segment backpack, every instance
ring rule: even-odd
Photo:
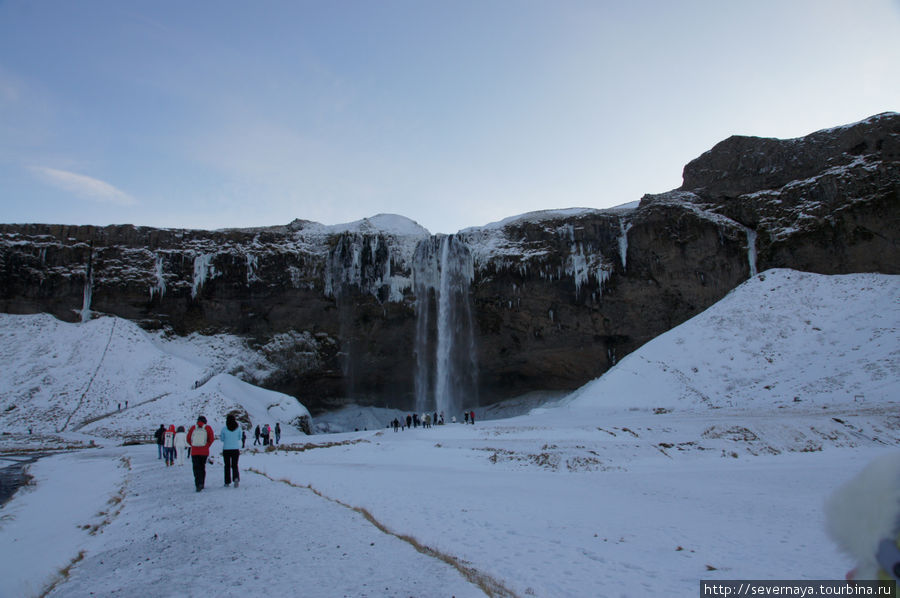
[[[201,426],[196,426],[191,434],[190,443],[192,447],[202,447],[206,446],[207,442],[207,433],[206,426],[200,427]]]

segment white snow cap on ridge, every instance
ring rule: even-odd
[[[430,236],[430,232],[416,222],[406,217],[394,214],[379,214],[353,222],[331,225],[326,225],[315,222],[304,222],[301,231],[305,233],[333,234],[352,233],[382,233],[395,236],[402,236],[425,237]]]
[[[537,223],[545,220],[549,220],[615,211],[615,212],[632,210],[638,207],[640,201],[635,201],[616,206],[611,208],[602,209],[578,207],[562,209],[544,210],[530,212],[510,217],[478,227],[469,227],[458,232],[463,233],[467,233],[485,230],[501,229],[511,224],[523,222],[528,222]]]

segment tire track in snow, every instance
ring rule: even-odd
[[[295,488],[309,490],[319,497],[362,515],[366,520],[383,533],[394,537],[407,543],[420,553],[444,562],[460,572],[465,578],[478,587],[490,598],[517,598],[516,594],[511,590],[505,587],[501,582],[471,566],[466,565],[458,558],[422,544],[412,536],[397,533],[378,520],[366,508],[353,506],[338,499],[327,495],[310,485],[301,485],[284,478],[275,478],[255,468],[247,469],[274,482],[280,482]]]

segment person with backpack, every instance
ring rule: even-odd
[[[261,432],[260,427],[261,426],[257,425],[254,433],[255,437],[254,442],[254,446],[259,445],[261,444],[260,440]]]
[[[164,445],[163,452],[166,464],[167,467],[173,465],[174,465],[175,455],[175,435],[176,433],[174,425],[170,425],[168,429],[165,431],[164,438]]]
[[[234,414],[228,414],[226,418],[226,424],[222,429],[220,435],[220,439],[223,445],[224,477],[225,486],[229,487],[233,479],[235,488],[239,487],[239,478],[238,461],[240,452],[242,433],[243,432],[236,420]]]
[[[158,449],[158,459],[163,459],[163,449],[164,441],[165,427],[162,423],[154,434],[154,435]]]
[[[179,466],[183,466],[185,457],[187,452],[187,435],[184,426],[178,426],[175,435],[174,441],[175,451],[175,455]]]
[[[213,431],[207,424],[206,418],[203,415],[199,416],[196,424],[190,428],[187,435],[189,445],[191,449],[191,454],[196,491],[199,492],[204,488],[206,471],[205,470],[206,463],[209,456],[209,449],[215,438]]]

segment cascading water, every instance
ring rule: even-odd
[[[83,304],[80,316],[81,316],[81,322],[88,322],[91,318],[92,287],[93,285],[93,270],[92,266],[93,252],[93,240],[90,243],[90,253],[88,257],[88,261],[85,276],[85,280],[83,294]]]
[[[445,414],[448,420],[465,406],[477,404],[477,359],[470,292],[470,284],[474,277],[474,266],[472,256],[467,246],[454,235],[446,236],[441,235],[420,242],[417,246],[414,259],[414,273],[417,313],[417,326],[415,350],[416,366],[416,412],[438,411]]]

